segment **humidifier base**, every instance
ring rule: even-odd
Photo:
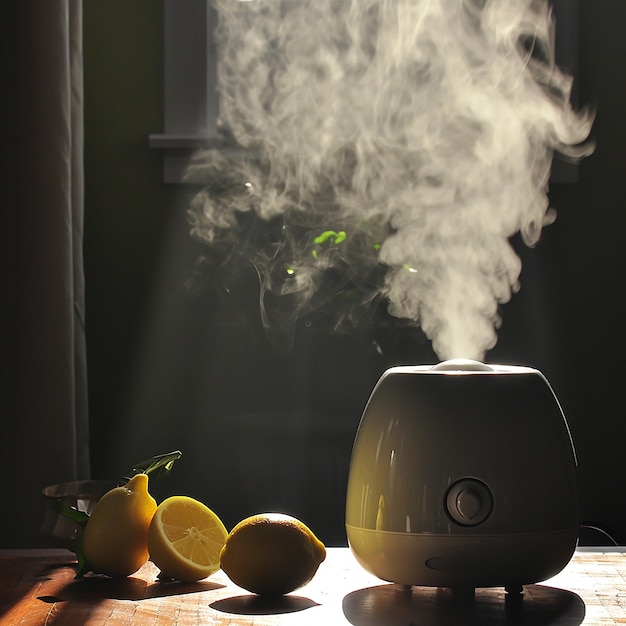
[[[567,565],[575,550],[579,529],[575,528],[560,531],[490,535],[441,535],[379,531],[346,525],[349,545],[356,559],[364,569],[381,579],[402,585],[459,588],[504,587],[508,590],[520,590],[522,585],[531,584],[545,580],[555,575]]]

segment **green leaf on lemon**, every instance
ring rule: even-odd
[[[151,475],[151,478],[157,478],[164,474],[169,474],[174,464],[182,455],[181,451],[177,450],[172,452],[156,455],[148,459],[134,465],[126,474],[120,484],[124,484],[130,480],[134,475],[141,473]]]

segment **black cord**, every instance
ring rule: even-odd
[[[614,546],[619,546],[619,543],[610,532],[603,528],[598,524],[594,522],[588,521],[584,521],[580,524],[582,529],[590,530],[596,532],[600,534],[609,540],[610,544]]]

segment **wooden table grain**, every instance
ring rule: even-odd
[[[101,578],[76,579],[74,554],[63,550],[0,550],[0,624],[10,626],[77,625],[125,625],[184,626],[238,625],[247,626],[293,625],[418,626],[488,626],[501,624],[526,625],[581,625],[626,624],[626,549],[578,549],[565,570],[544,583],[525,586],[522,596],[508,596],[501,588],[477,589],[473,595],[460,595],[449,590],[420,587],[405,590],[371,576],[358,565],[348,548],[329,548],[327,558],[314,578],[307,586],[279,599],[269,600],[257,597],[237,587],[221,572],[195,584],[163,583],[156,581],[157,569],[149,562],[137,573],[124,581]]]

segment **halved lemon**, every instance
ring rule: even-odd
[[[226,528],[218,516],[203,503],[190,497],[178,495],[167,498],[158,506],[148,530],[147,545],[151,560],[161,571],[161,577],[187,582],[191,582],[203,579],[220,569],[219,556],[228,535]]]

